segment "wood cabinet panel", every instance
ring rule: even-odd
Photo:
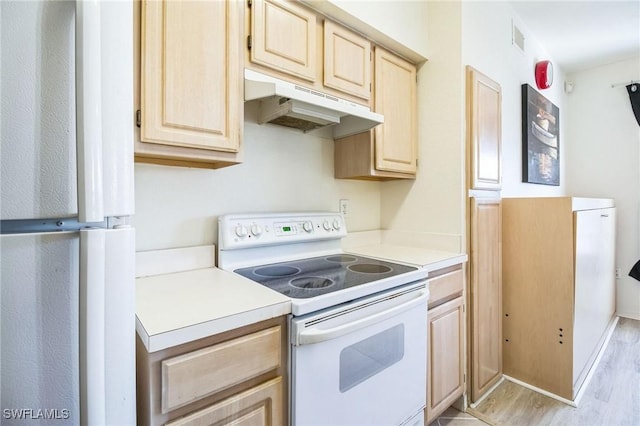
[[[501,188],[501,163],[502,149],[501,138],[502,134],[501,119],[501,88],[498,83],[471,67],[467,66],[467,107],[468,139],[470,170],[470,189],[487,189],[496,190]]]
[[[148,353],[139,337],[136,342],[137,424],[149,426],[184,420],[189,424],[268,424],[273,426],[288,423],[287,359],[289,347],[286,316],[281,316],[152,353]]]
[[[374,80],[373,84],[374,110],[384,115],[384,123],[377,126],[371,131],[335,140],[334,147],[334,176],[338,178],[368,180],[415,179],[417,170],[416,69],[414,65],[379,47],[374,48]]]
[[[167,426],[233,425],[238,426],[274,426],[283,424],[282,402],[283,394],[283,386],[282,379],[278,377],[225,400],[212,406],[198,411],[187,416],[168,423]]]
[[[250,61],[313,82],[316,78],[316,58],[317,54],[316,33],[316,17],[315,13],[293,2],[278,0],[253,0],[251,4],[251,38]]]
[[[508,198],[503,200],[504,269],[504,368],[505,374],[569,400],[574,399],[603,343],[606,332],[615,314],[615,268],[614,264],[615,226],[615,208],[574,211],[571,197],[551,197],[547,198]]]
[[[463,273],[462,268],[437,277],[429,279],[429,291],[430,289],[429,305],[437,304],[441,301],[446,300],[448,297],[460,295],[462,293],[464,284],[463,277]]]
[[[471,373],[472,379],[471,390],[472,401],[476,401],[492,386],[500,380],[502,373],[502,235],[501,200],[497,198],[471,198],[470,252],[470,288],[471,311],[470,319],[471,333]]]
[[[429,320],[428,339],[428,375],[427,398],[427,425],[462,395],[464,386],[464,325],[463,298],[459,297],[455,299],[440,305],[430,310],[428,316]]]
[[[368,101],[371,94],[371,45],[370,41],[329,20],[324,20],[324,85],[359,97]]]
[[[376,46],[375,53],[374,110],[384,115],[385,119],[384,123],[375,127],[376,149],[375,165],[378,170],[409,173],[415,174],[417,166],[417,135],[416,106],[416,69],[414,65],[391,53]]]
[[[239,2],[157,1],[143,1],[140,6],[140,68],[139,79],[140,138],[135,147],[136,160],[159,163],[166,159],[166,164],[190,161],[205,167],[218,167],[238,162],[243,126],[243,86],[241,44],[243,31],[242,6]]]
[[[176,357],[162,361],[162,411],[166,412],[197,400],[206,395],[217,392],[279,367],[280,359],[280,327],[274,327],[269,329]]]

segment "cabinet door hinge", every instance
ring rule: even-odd
[[[141,127],[141,110],[138,109],[136,112],[136,123],[137,127]]]
[[[252,47],[252,36],[250,35],[248,36],[247,37],[247,45],[248,49],[251,49]]]
[[[248,0],[247,4],[248,2],[248,7],[251,8],[252,6],[252,0]]]
[[[466,373],[464,373],[463,376],[463,383],[466,383]]]

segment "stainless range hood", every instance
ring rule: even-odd
[[[333,126],[333,137],[337,139],[366,131],[384,122],[384,117],[380,114],[373,112],[367,107],[356,103],[259,73],[252,70],[245,69],[245,101],[260,100],[260,107],[258,119],[259,124],[271,123],[303,130],[305,132],[328,126]]]

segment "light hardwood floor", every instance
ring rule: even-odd
[[[503,381],[476,409],[469,409],[469,413],[473,414],[488,423],[496,425],[546,425],[605,426],[640,425],[640,321],[620,318],[609,344],[577,409],[508,381]]]

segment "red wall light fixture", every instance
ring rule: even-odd
[[[553,81],[553,66],[550,60],[546,60],[537,62],[535,66],[535,78],[538,89],[547,89],[552,85]]]

